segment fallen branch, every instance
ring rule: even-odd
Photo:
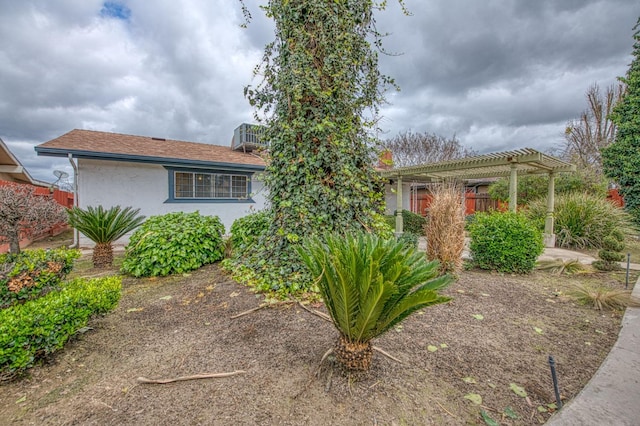
[[[295,301],[283,300],[285,301],[268,301],[263,303],[256,307],[240,313],[230,317],[230,319],[235,319],[244,316],[261,309],[265,307],[272,306],[284,305],[288,304],[295,303]]]
[[[304,309],[310,313],[319,317],[329,322],[333,322],[330,316],[322,312],[310,309],[300,302],[297,303]]]
[[[184,381],[200,379],[215,378],[229,377],[230,376],[247,373],[246,371],[240,370],[235,370],[237,371],[222,373],[214,373],[200,374],[188,376],[184,376],[171,379],[150,379],[143,377],[139,377],[135,380],[140,383],[153,384],[163,384],[175,382],[180,381]]]
[[[372,349],[378,352],[392,360],[397,362],[401,364],[403,364],[403,362],[397,358],[396,358],[377,346],[373,346]]]
[[[253,308],[230,317],[230,319],[235,319],[251,313],[261,309],[269,305],[269,303],[263,303],[257,307]]]
[[[436,400],[434,400],[438,406],[452,417],[455,417],[453,418],[457,417],[454,415],[443,406]]]

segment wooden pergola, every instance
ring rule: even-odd
[[[547,212],[545,222],[545,243],[549,248],[555,244],[554,225],[554,178],[559,173],[576,171],[576,166],[552,156],[530,148],[524,148],[518,150],[508,151],[434,163],[390,169],[381,172],[382,177],[397,182],[396,198],[398,206],[402,206],[402,181],[422,182],[423,183],[498,177],[509,177],[509,209],[515,212],[517,204],[517,180],[519,176],[546,174],[549,178],[547,205]],[[396,233],[400,235],[403,231],[402,207],[398,207],[396,211]]]

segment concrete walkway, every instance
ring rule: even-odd
[[[551,418],[545,425],[555,426],[568,425],[572,426],[611,425],[620,426],[640,424],[640,308],[627,308],[622,323],[622,327],[616,343],[599,369],[582,391]],[[633,296],[640,298],[640,277],[633,290]]]

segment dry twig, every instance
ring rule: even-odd
[[[328,315],[322,312],[310,309],[300,302],[298,302],[301,307],[310,313],[317,316],[329,322],[332,322],[331,317]]]
[[[210,373],[193,375],[189,376],[185,376],[169,379],[150,379],[143,377],[139,377],[135,380],[140,383],[153,384],[163,384],[182,381],[211,378],[218,378],[227,377],[235,375],[242,374],[246,373],[246,371],[240,370],[235,370],[237,371],[222,373]]]
[[[373,346],[372,348],[376,351],[387,357],[392,360],[397,362],[401,364],[403,364],[403,362],[397,358],[396,358],[377,346]]]
[[[261,309],[269,305],[268,303],[264,303],[260,305],[259,306],[240,313],[236,315],[230,317],[230,319],[235,319],[251,313]]]

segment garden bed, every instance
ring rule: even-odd
[[[320,366],[322,356],[337,337],[332,325],[295,304],[273,305],[234,319],[235,315],[260,305],[262,299],[228,278],[216,264],[189,274],[159,279],[124,279],[121,303],[114,313],[93,321],[90,330],[76,338],[46,364],[32,369],[28,378],[0,385],[0,417],[10,424],[133,424],[137,425],[234,424],[484,424],[481,411],[501,424],[542,424],[553,411],[554,397],[547,356],[555,356],[562,396],[566,401],[576,395],[593,375],[616,340],[622,313],[601,312],[577,304],[565,294],[571,282],[590,280],[623,287],[624,274],[561,276],[538,273],[520,277],[467,270],[445,293],[455,297],[452,302],[423,310],[373,343],[402,361],[402,365],[376,352],[371,372],[356,376],[342,373],[330,357]],[[185,381],[166,384],[138,384],[137,377],[172,378],[202,373],[230,372],[239,370],[245,372],[231,377]],[[481,405],[473,402],[474,394],[482,397]],[[516,394],[523,387],[527,397]],[[323,311],[321,304],[310,308]]]

